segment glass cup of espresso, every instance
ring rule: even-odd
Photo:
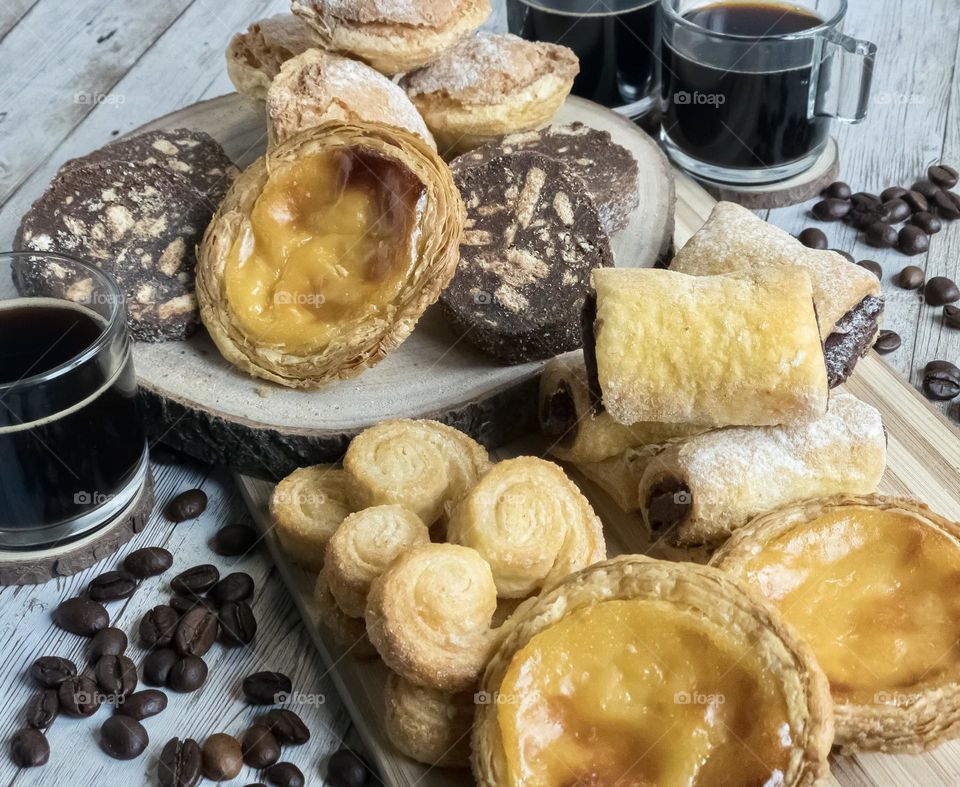
[[[94,530],[130,508],[142,489],[148,473],[148,455],[143,424],[138,414],[137,390],[122,294],[113,280],[98,269],[62,255],[32,252],[0,253],[0,548],[9,550],[41,548],[72,540]]]
[[[659,103],[659,0],[507,0],[507,19],[510,32],[529,40],[560,44],[572,49],[580,60],[580,71],[574,83],[572,93],[611,107],[623,107],[622,111],[632,116],[641,116]]]
[[[789,3],[748,0],[662,0],[662,98],[664,112],[660,138],[674,162],[698,177],[733,184],[758,184],[783,180],[807,170],[822,153],[827,142],[830,119],[856,123],[865,117],[876,49],[873,43],[856,40],[840,33],[847,8],[846,0],[799,0]]]

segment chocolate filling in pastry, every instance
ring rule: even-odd
[[[595,290],[590,290],[586,296],[581,314],[581,322],[584,362],[587,374],[587,384],[592,406],[597,413],[603,412],[602,391],[599,381],[599,376],[596,355],[596,337],[600,327],[597,323],[597,298]]]
[[[678,525],[687,517],[692,505],[692,494],[689,488],[679,479],[667,478],[653,486],[646,502],[651,530],[656,533],[664,533]]]
[[[566,382],[561,381],[554,392],[545,398],[541,405],[539,420],[543,434],[555,441],[559,445],[565,447],[572,445],[576,438],[577,428],[576,408],[572,393]]]
[[[833,332],[826,337],[824,344],[824,352],[827,368],[829,386],[833,388],[842,383],[849,377],[858,361],[871,348],[877,332],[879,320],[884,308],[884,303],[881,297],[868,295],[837,322]]]

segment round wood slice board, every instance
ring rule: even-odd
[[[275,480],[301,465],[339,460],[353,435],[380,420],[403,417],[439,419],[466,432],[490,447],[496,447],[535,427],[536,391],[540,363],[503,367],[450,334],[435,306],[426,312],[411,335],[396,352],[358,378],[318,391],[296,391],[249,377],[227,364],[204,330],[186,341],[135,345],[134,354],[144,410],[153,441],[158,439],[202,460],[225,464],[243,473]],[[629,149],[638,160],[640,205],[626,228],[611,238],[617,266],[650,265],[669,250],[673,237],[674,186],[669,162],[651,138],[626,119],[605,108],[571,96],[553,122],[559,124],[575,121],[610,132],[614,141]],[[261,116],[236,93],[193,105],[157,120],[137,131],[184,127],[206,132],[218,140],[242,169],[265,151],[266,133]]]

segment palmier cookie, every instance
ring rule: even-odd
[[[344,457],[344,462],[349,498],[355,510],[383,504],[399,504],[414,512],[427,526],[431,526],[443,516],[448,508],[457,503],[478,478],[490,465],[486,450],[470,437],[455,429],[435,421],[398,419],[380,422],[354,438]]]
[[[436,145],[420,114],[400,87],[377,71],[361,62],[317,49],[310,49],[286,61],[267,91],[266,104],[269,144],[277,145],[304,130],[328,120],[374,122],[405,129],[418,136],[435,150]]]
[[[342,521],[353,511],[347,499],[346,478],[344,471],[331,465],[316,465],[298,469],[283,479],[275,488],[270,500],[270,510],[281,546],[292,561],[311,571],[319,571],[322,567],[326,545]]]
[[[280,14],[251,23],[247,31],[233,36],[226,51],[227,73],[239,93],[262,107],[272,80],[278,75],[284,62],[320,44],[320,38],[305,21],[291,14]]]
[[[386,3],[375,0],[291,0],[292,11],[314,29],[324,49],[346,54],[363,61],[387,75],[400,74],[421,66],[479,27],[491,13],[490,0],[396,0]]]
[[[444,543],[425,545],[405,552],[396,558],[382,575],[373,582],[368,598],[365,618],[369,638],[388,667],[414,684],[449,692],[467,691],[476,684],[498,639],[491,626],[497,605],[497,592],[490,566],[476,550]]]
[[[581,315],[593,269],[614,264],[608,236],[582,183],[556,160],[526,151],[507,155],[455,173],[455,179],[467,210],[467,224],[460,248],[460,261],[454,277],[440,298],[444,316],[453,331],[480,350],[505,363],[520,363],[548,358],[582,346]]]
[[[471,691],[452,694],[412,684],[395,673],[391,673],[386,684],[384,724],[388,738],[400,752],[419,762],[440,767],[469,767],[471,731],[475,714],[475,693]]]
[[[473,548],[491,565],[499,596],[506,598],[523,598],[557,582],[568,574],[604,559],[606,555],[601,522],[584,496],[558,465],[535,457],[521,457],[498,463],[484,475],[450,515],[447,533],[448,541]]]
[[[363,618],[370,585],[386,568],[395,557],[408,549],[430,543],[429,529],[417,515],[400,505],[382,505],[368,508],[349,515],[336,530],[327,545],[324,568],[330,590],[339,607],[346,614],[355,618]]]
[[[351,656],[361,659],[376,658],[378,654],[368,639],[365,622],[361,619],[350,617],[341,610],[330,591],[325,569],[317,574],[313,595],[313,607],[319,621],[329,632],[336,644]]]
[[[433,132],[441,153],[454,156],[510,133],[541,128],[550,122],[568,95],[579,70],[579,61],[573,51],[561,45],[528,41],[510,34],[479,33],[463,40],[429,64],[406,75],[401,83]]]

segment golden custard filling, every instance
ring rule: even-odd
[[[236,323],[249,340],[290,354],[305,355],[319,352],[336,340],[347,325],[386,318],[415,264],[419,238],[418,221],[425,192],[423,184],[402,164],[368,150],[345,147],[274,166],[261,192],[229,251],[224,272],[226,296]]]
[[[742,577],[775,603],[812,648],[829,681],[835,700],[862,704],[899,702],[910,690],[960,673],[960,544],[943,532],[902,511],[888,511],[861,506],[837,507],[765,544],[761,552],[744,563]]]
[[[637,787],[710,786],[726,784],[776,785],[783,782],[792,744],[786,700],[776,678],[763,668],[749,642],[738,642],[717,625],[667,602],[644,600],[605,601],[572,613],[538,634],[513,656],[497,697],[497,714],[510,784],[526,787]]]

